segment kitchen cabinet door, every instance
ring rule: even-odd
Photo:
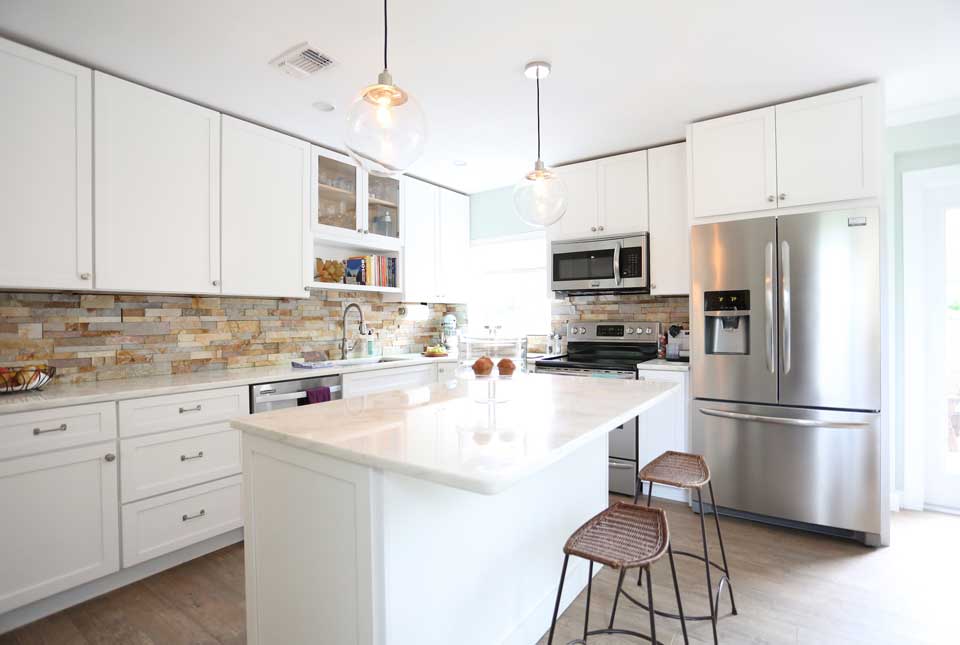
[[[279,297],[308,297],[305,285],[312,281],[307,253],[307,227],[310,205],[310,143],[229,117],[224,115],[222,125],[222,187],[221,191],[222,293],[228,295]]]
[[[470,279],[469,270],[470,246],[470,202],[468,196],[445,189],[440,189],[439,215],[438,226],[439,233],[438,254],[439,263],[437,268],[438,288],[438,298],[445,303],[465,303],[467,299],[468,284]]]
[[[320,238],[344,243],[361,244],[363,236],[363,222],[365,218],[366,200],[360,198],[365,192],[365,174],[350,157],[321,148],[313,145],[311,156],[312,187],[311,192],[311,228]]]
[[[557,168],[556,171],[563,180],[567,193],[568,206],[565,215],[556,223],[549,227],[548,235],[551,240],[562,240],[595,237],[598,233],[598,181],[597,162],[591,161]]]
[[[668,397],[638,417],[638,465],[640,469],[667,450],[684,452],[689,450],[689,427],[688,372],[653,370],[645,370],[641,368],[638,372],[638,380],[676,383],[681,386],[671,392]],[[686,502],[687,496],[686,491],[658,485],[654,489],[654,495]]]
[[[599,190],[599,213],[597,231],[599,235],[610,235],[649,231],[648,198],[648,154],[646,150],[602,159],[597,162]]]
[[[212,294],[220,292],[220,113],[99,72],[95,72],[94,145],[96,162],[95,185],[95,288],[123,291]]]
[[[0,614],[53,594],[119,570],[119,546],[116,441],[109,441],[83,447],[52,452],[0,462],[0,515],[3,519],[3,547],[0,551]]]
[[[693,217],[698,218],[771,209],[776,207],[777,182],[776,169],[775,108],[769,107],[692,124],[688,129],[689,179],[691,204]]]
[[[650,266],[651,295],[689,295],[690,285],[690,248],[689,225],[687,214],[686,157],[686,143],[672,145],[648,150],[649,197]]]
[[[404,272],[403,270],[404,300],[415,302],[438,302],[437,260],[438,256],[438,235],[437,224],[439,204],[439,188],[428,183],[405,177],[403,193],[404,199],[405,225],[403,256]]]
[[[878,157],[877,142],[879,137],[877,85],[867,85],[776,106],[778,207],[785,207],[877,196],[878,192]]]
[[[93,287],[92,162],[92,70],[0,38],[0,168],[0,194],[3,204],[0,214],[0,288],[89,289]]]

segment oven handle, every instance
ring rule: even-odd
[[[614,249],[613,265],[615,282],[617,285],[621,285],[620,257],[622,245],[623,244],[618,240]]]

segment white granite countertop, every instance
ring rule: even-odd
[[[417,354],[390,355],[387,361],[380,363],[349,365],[315,369],[300,369],[289,366],[277,366],[196,372],[184,374],[117,379],[76,384],[54,384],[37,391],[14,394],[0,394],[0,414],[52,408],[57,407],[204,390],[276,381],[292,380],[319,376],[387,369],[437,362],[456,362],[456,357],[428,358]]]
[[[270,412],[233,420],[231,425],[245,432],[329,456],[483,494],[495,494],[541,470],[656,404],[678,385],[664,382],[571,378],[557,375],[519,374],[512,379],[495,381],[499,399],[507,399],[492,405],[486,402],[490,380],[462,378],[446,383]]]
[[[677,371],[682,372],[687,372],[690,370],[690,366],[689,362],[668,361],[665,359],[655,359],[637,364],[638,369],[643,370]]]

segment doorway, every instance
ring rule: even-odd
[[[912,471],[914,486],[922,488],[923,508],[960,513],[960,168],[960,164],[903,173],[903,277],[904,299],[904,436],[908,470]]]

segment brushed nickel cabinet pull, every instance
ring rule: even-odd
[[[767,201],[770,202],[774,202],[776,199],[774,195],[768,195],[767,197]]]
[[[83,280],[88,280],[91,278],[91,274],[86,272],[80,274],[80,278]]]
[[[205,516],[205,510],[201,509],[199,512],[193,515],[188,515],[186,514],[182,515],[182,521],[185,522]]]
[[[197,454],[191,456],[185,455],[180,456],[181,462],[184,462],[190,460],[202,458],[204,454],[203,451],[198,451]]]
[[[111,462],[115,461],[116,457],[116,455],[112,453],[107,453],[104,458],[106,462]]]
[[[57,427],[53,428],[46,429],[42,429],[38,427],[33,429],[33,434],[38,435],[55,432],[62,432],[67,430],[67,424],[65,423]]]
[[[196,406],[189,408],[179,407],[179,413],[182,414],[190,412],[199,412],[202,408],[202,404],[197,404]]]

